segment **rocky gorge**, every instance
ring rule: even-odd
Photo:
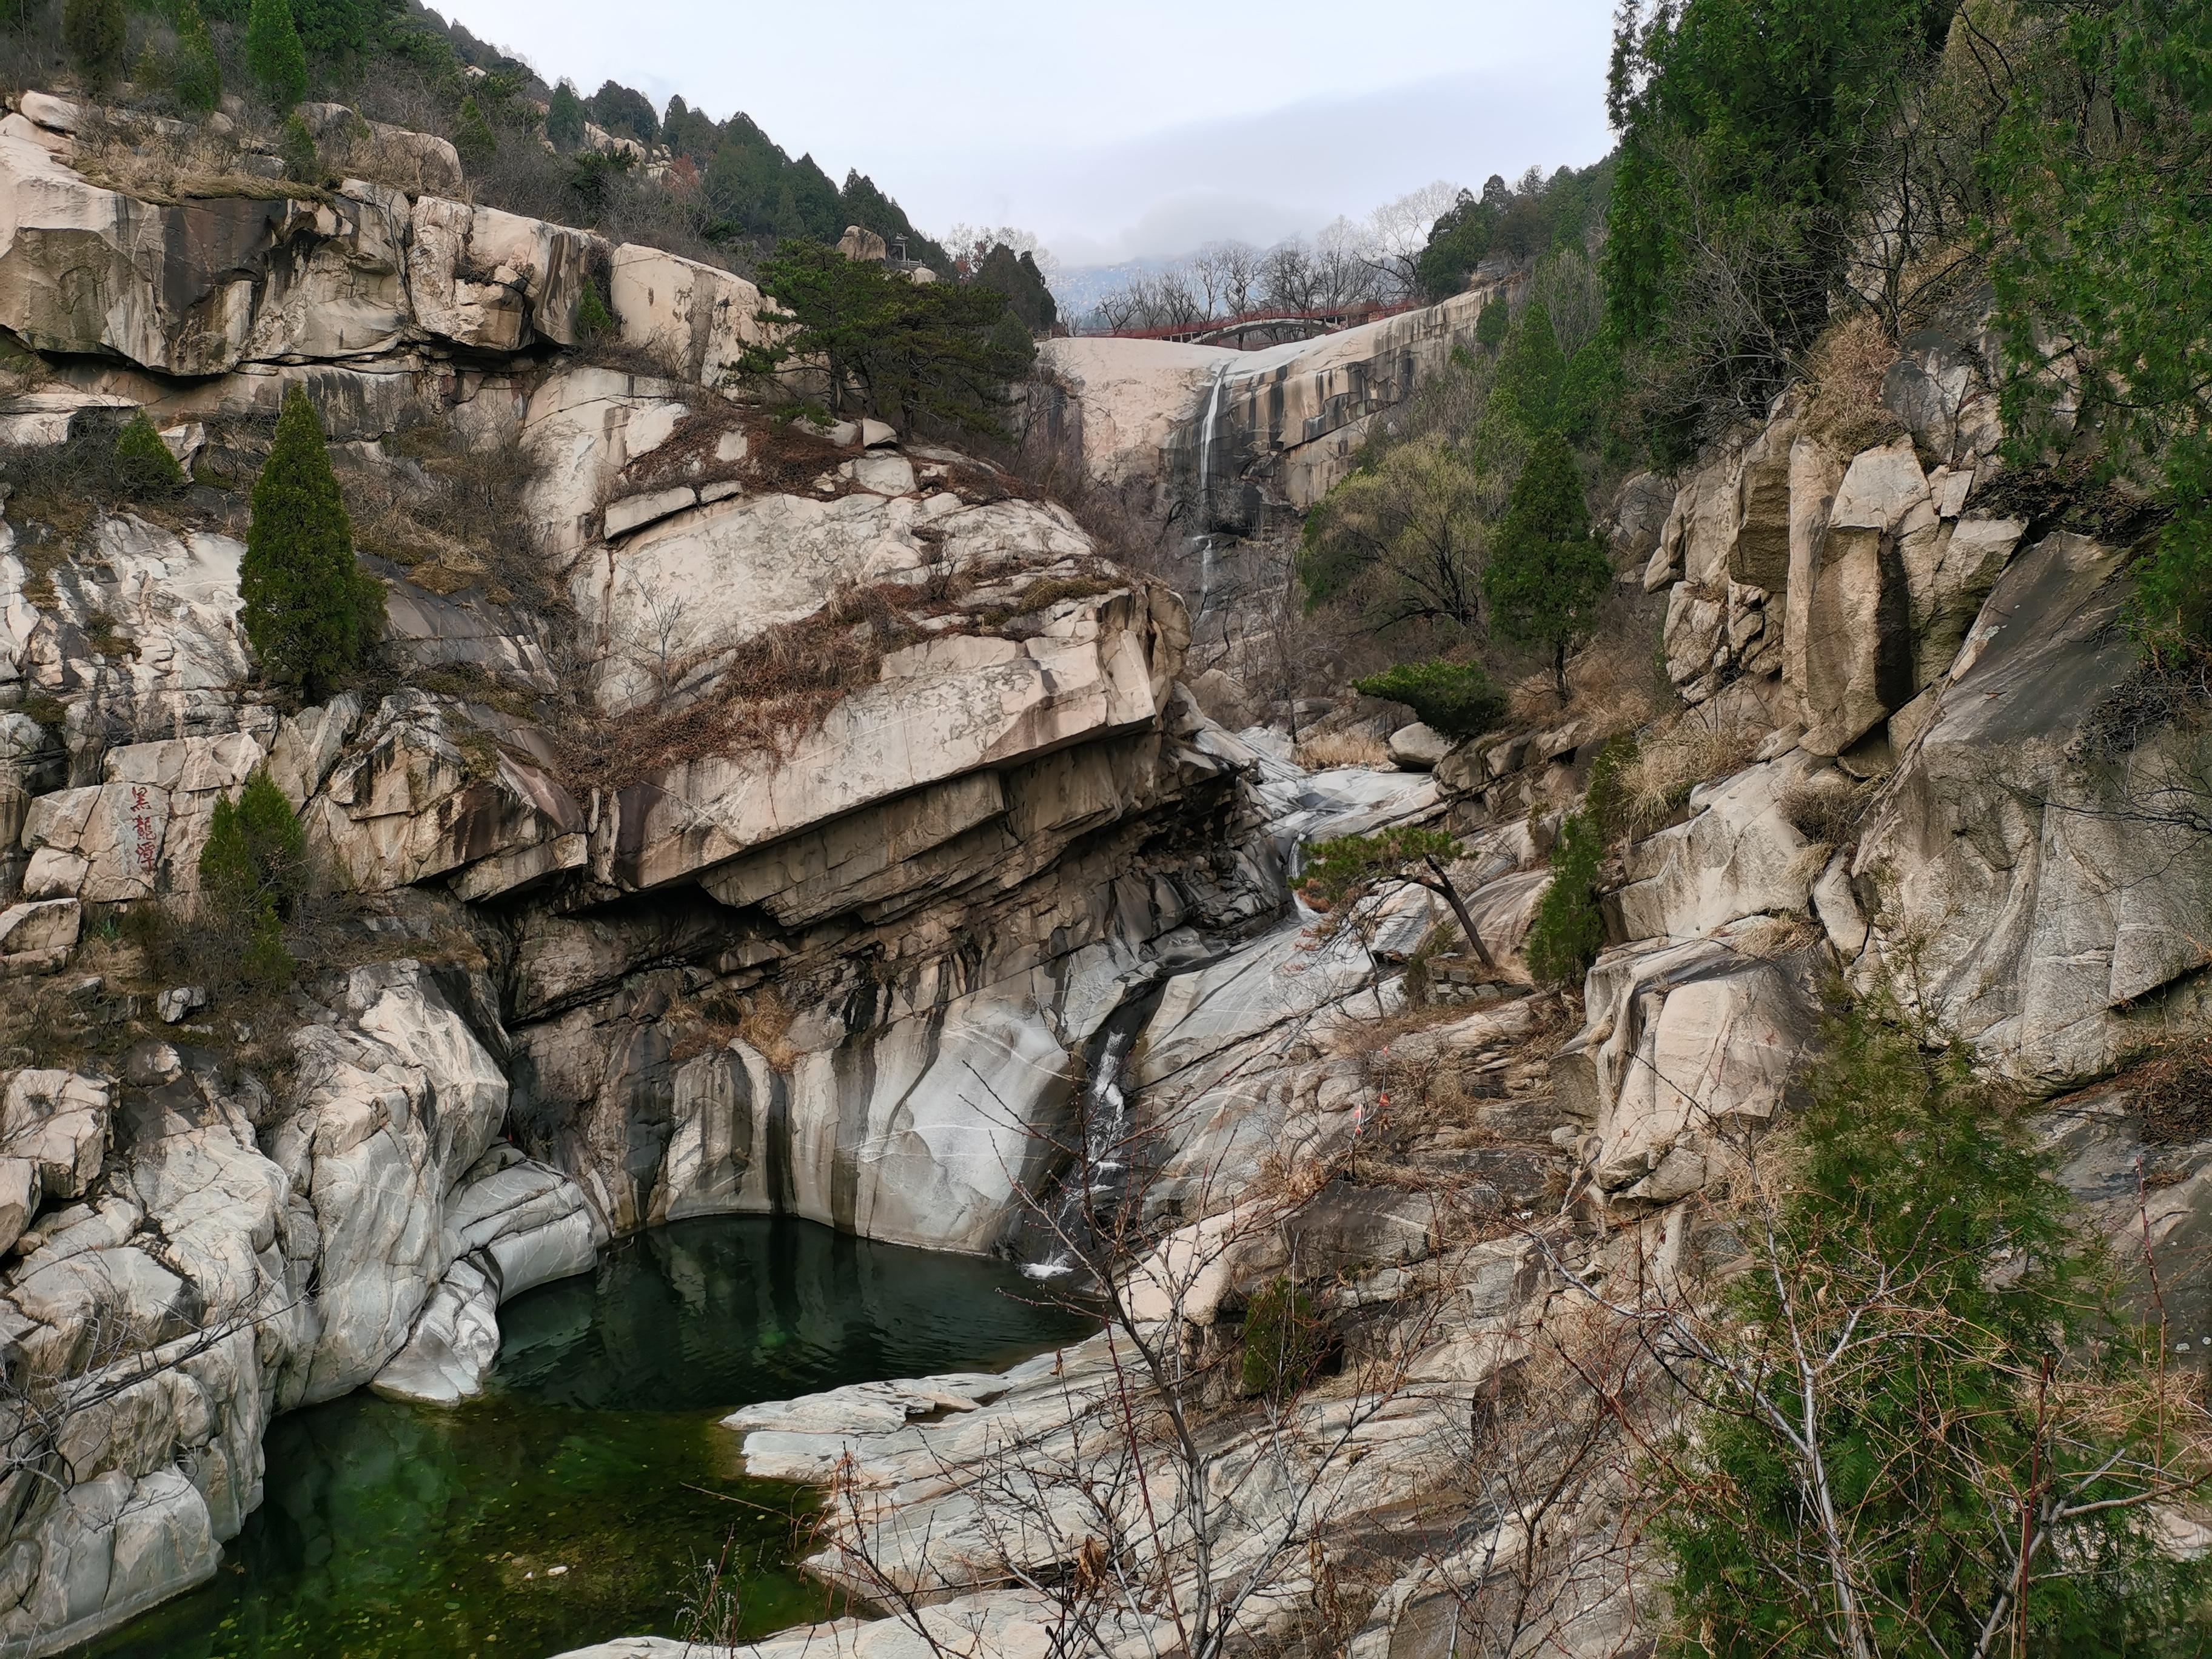
[[[1802,391],[1682,477],[1629,478],[1607,523],[1620,590],[1653,599],[1671,714],[1588,704],[1426,756],[1422,815],[1462,837],[1458,878],[1492,952],[1510,964],[1548,879],[1539,854],[1625,732],[1716,756],[1606,871],[1606,945],[1574,1002],[1462,1002],[1414,986],[1426,913],[1401,932],[1387,911],[1334,933],[1304,915],[1172,987],[1137,1050],[1135,1110],[1175,1146],[1165,1194],[1205,1196],[1135,1273],[1121,1328],[1000,1376],[947,1375],[748,1407],[726,1419],[754,1468],[827,1483],[837,1497],[811,1567],[898,1616],[821,1627],[748,1652],[904,1654],[1181,1650],[1207,1617],[1229,1646],[1407,1659],[1474,1651],[1630,1652],[1664,1614],[1664,1583],[1629,1519],[1630,1456],[1595,1457],[1587,1415],[1620,1353],[1588,1324],[1608,1284],[1682,1285],[1694,1297],[1743,1252],[1724,1194],[1805,1090],[1838,983],[1899,1000],[2026,1101],[2035,1134],[2172,1336],[2172,1365],[2200,1368],[2212,1329],[2204,1243],[2212,1142],[2156,1059],[2202,1026],[2206,750],[2202,729],[2154,708],[2120,618],[2134,538],[2125,499],[2070,496],[2002,464],[1995,343],[1970,313],[1916,337],[1864,383],[1849,421]],[[1310,1283],[1346,1346],[1342,1372],[1279,1408],[1224,1406],[1202,1446],[1115,1419],[1115,1401],[1161,1375],[1150,1328],[1180,1387],[1235,1344],[1283,1273]],[[1218,408],[1189,349],[1107,340],[1068,353],[1102,404],[1084,430],[1125,432],[1147,375],[1171,391],[1151,437],[1092,453],[1101,481],[1169,481]],[[1133,1587],[1085,1583],[1086,1553],[1106,1539]],[[677,1648],[641,1640],[585,1650],[592,1659],[644,1659]],[[1520,1442],[1496,1429],[1516,1397],[1533,1415]],[[1407,717],[1371,706],[1356,714],[1381,737]],[[1230,1018],[1206,1034],[1181,1023],[1212,1004]],[[2203,1517],[2181,1510],[2171,1525],[2201,1549]]]
[[[11,445],[58,451],[143,408],[182,460],[251,454],[287,389],[305,386],[363,499],[428,500],[461,456],[511,457],[531,546],[517,563],[362,519],[362,550],[389,593],[384,676],[305,708],[260,685],[239,617],[240,526],[215,494],[76,519],[19,488],[0,551],[0,990],[20,1010],[0,1096],[0,1294],[12,1449],[0,1486],[0,1650],[58,1654],[210,1577],[261,1498],[271,1420],[354,1391],[451,1405],[483,1386],[506,1300],[589,1268],[614,1239],[708,1214],[794,1216],[890,1244],[1017,1255],[1110,1087],[1146,1162],[1125,1198],[1145,1243],[1103,1332],[1006,1370],[879,1380],[738,1409],[722,1428],[751,1474],[828,1490],[809,1567],[873,1613],[764,1642],[757,1653],[1045,1653],[1066,1629],[1108,1653],[1187,1645],[1193,1608],[1237,1638],[1397,1659],[1451,1652],[1467,1592],[1516,1560],[1549,1574],[1554,1650],[1620,1651],[1655,1592],[1609,1522],[1618,1469],[1595,1466],[1566,1500],[1567,1566],[1464,1496],[1489,1461],[1471,1404],[1536,1372],[1537,1333],[1580,1318],[1575,1273],[1699,1273],[1733,1247],[1706,1197],[1802,1085],[1831,978],[1896,986],[2046,1111],[2070,1183],[2113,1228],[2142,1227],[2192,1355],[2212,1336],[2204,1240],[2212,1141],[2135,1112],[2127,1068],[2148,1040],[2202,1018],[2205,751],[2186,727],[2127,728],[2126,526],[2035,492],[2002,466],[1990,344],[1971,321],[1909,341],[1875,386],[1874,442],[1796,398],[1680,477],[1630,479],[1608,524],[1621,592],[1652,596],[1674,720],[1713,731],[1731,758],[1628,847],[1607,887],[1607,944],[1577,1000],[1532,996],[1518,957],[1562,820],[1638,711],[1574,707],[1389,769],[1308,769],[1273,730],[1224,730],[1186,683],[1192,606],[1169,586],[1105,560],[1079,520],[1004,468],[868,422],[794,434],[724,395],[722,373],[760,331],[761,293],[731,272],[459,200],[459,158],[386,134],[413,169],[305,194],[142,200],[91,174],[108,115],[34,93],[0,120],[0,321],[21,351],[0,422]],[[1505,289],[1496,285],[1306,345],[1255,353],[1081,338],[1047,347],[1031,422],[1102,485],[1182,505],[1201,535],[1249,533],[1311,505]],[[259,768],[281,787],[345,905],[287,997],[241,1012],[147,967],[123,930],[133,908],[190,909],[215,807]],[[1340,1332],[1340,1370],[1287,1403],[1227,1401],[1202,1432],[1159,1425],[1141,1365],[1218,1359],[1276,1282],[1305,1285]],[[1444,828],[1491,969],[1436,950],[1444,902],[1409,885],[1324,921],[1290,890],[1306,842],[1402,823]],[[604,284],[612,333],[579,331],[585,284]],[[642,1637],[586,1650],[606,1659],[696,1648]]]

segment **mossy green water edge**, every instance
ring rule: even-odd
[[[265,1498],[210,1584],[155,1610],[82,1654],[103,1659],[535,1659],[626,1633],[674,1634],[702,1563],[727,1553],[739,1571],[747,1636],[827,1615],[829,1595],[795,1569],[813,1498],[803,1489],[747,1478],[720,1417],[738,1406],[871,1379],[1000,1364],[1085,1333],[1088,1321],[1035,1302],[1036,1287],[1004,1264],[875,1244],[797,1221],[717,1217],[679,1223],[617,1245],[592,1273],[528,1292],[501,1308],[501,1351],[483,1397],[452,1410],[422,1409],[360,1394],[279,1418],[268,1434]]]

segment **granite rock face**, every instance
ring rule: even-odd
[[[1101,483],[1195,498],[1202,482],[1201,528],[1250,532],[1268,511],[1304,511],[1342,478],[1373,422],[1411,394],[1417,381],[1443,366],[1455,346],[1470,342],[1482,307],[1504,300],[1503,287],[1487,283],[1435,305],[1301,342],[1249,352],[1213,346],[1096,337],[1050,341],[1040,349],[1041,389],[1034,393],[1030,421]]]

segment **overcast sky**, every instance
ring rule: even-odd
[[[809,151],[834,179],[859,167],[933,234],[959,221],[1033,228],[1069,265],[1185,251],[1217,234],[1267,242],[1373,206],[1439,177],[1478,186],[1488,174],[1595,161],[1609,148],[1602,105],[1611,0],[1152,0],[820,3],[820,0],[446,0],[445,9],[476,33],[527,59],[546,79],[573,78],[586,94],[610,76],[664,103],[674,93],[719,118],[742,108],[793,155]]]

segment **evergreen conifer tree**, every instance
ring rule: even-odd
[[[267,100],[277,108],[289,110],[306,95],[308,81],[305,53],[289,0],[252,0],[245,37],[247,67]]]
[[[478,100],[472,95],[465,99],[459,109],[452,140],[461,160],[471,167],[481,166],[489,159],[497,150],[497,139]]]
[[[218,107],[222,92],[221,65],[206,17],[196,0],[179,0],[175,13],[177,46],[173,72],[174,88],[180,105],[188,111],[206,114]]]
[[[1531,436],[1555,429],[1559,424],[1561,394],[1567,368],[1547,307],[1540,301],[1531,301],[1514,320],[1498,363],[1495,395],[1506,400],[1515,419]]]
[[[556,88],[550,101],[544,124],[544,134],[548,141],[563,153],[573,151],[582,143],[586,116],[583,102],[571,82],[563,79]]]
[[[356,664],[380,632],[385,608],[381,586],[355,562],[350,523],[328,455],[320,422],[303,389],[295,387],[286,398],[271,452],[252,492],[251,524],[240,577],[244,626],[267,679],[317,696]]]
[[[305,889],[305,834],[289,802],[264,769],[250,774],[235,803],[226,796],[217,797],[199,864],[202,894],[214,936],[234,952],[237,976],[252,984],[276,989],[289,981],[295,963],[282,938],[282,925]]]
[[[90,91],[101,91],[121,74],[126,50],[126,21],[122,0],[66,0],[63,13],[63,41],[72,62]]]
[[[324,169],[313,132],[296,110],[285,121],[278,135],[278,149],[289,178],[307,184],[319,183]]]
[[[187,482],[183,471],[147,415],[141,410],[121,430],[115,444],[117,471],[125,489],[134,494],[160,494],[180,489]]]
[[[1594,632],[1597,611],[1610,585],[1612,572],[1603,550],[1591,532],[1583,483],[1571,451],[1563,436],[1549,431],[1536,441],[1509,497],[1508,509],[1494,539],[1483,584],[1494,629],[1510,641],[1547,650],[1559,696],[1566,696],[1565,663],[1569,653]]]

